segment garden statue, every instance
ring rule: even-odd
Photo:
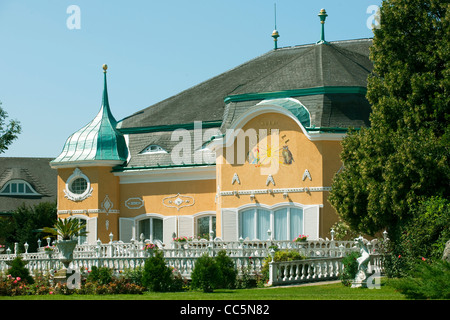
[[[361,287],[366,287],[367,275],[367,270],[370,257],[369,251],[364,243],[364,240],[361,236],[357,238],[356,237],[355,241],[358,246],[360,250],[360,256],[357,260],[358,264],[358,270],[355,278],[352,285],[352,288]]]

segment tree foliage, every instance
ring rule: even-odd
[[[371,50],[371,58],[374,63],[373,73],[369,76],[367,97],[372,107],[370,118],[371,127],[350,132],[343,142],[343,151],[340,155],[345,167],[334,179],[330,196],[330,202],[336,209],[341,219],[347,223],[352,229],[372,235],[384,228],[389,229],[391,239],[399,225],[412,217],[411,208],[418,205],[419,201],[434,196],[448,197],[450,176],[449,163],[449,122],[450,54],[449,41],[450,29],[448,12],[449,4],[445,0],[384,0],[380,9],[381,25],[379,29],[374,29],[374,38]]]
[[[19,250],[23,252],[24,248],[23,247],[24,243],[28,243],[29,247],[28,252],[35,252],[38,246],[36,241],[43,238],[44,234],[38,231],[48,225],[53,225],[57,219],[57,213],[56,202],[43,202],[33,206],[27,206],[23,204],[15,210],[11,218],[0,219],[0,241],[4,241],[7,246],[13,249],[14,243],[19,243]]]
[[[0,154],[7,150],[9,145],[16,139],[18,134],[20,134],[21,130],[20,123],[16,120],[12,120],[8,122],[6,120],[8,116],[6,111],[2,110],[2,104],[0,101]]]

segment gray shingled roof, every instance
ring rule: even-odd
[[[361,39],[335,42],[319,45],[314,44],[284,48],[273,50],[239,66],[136,113],[122,120],[119,124],[120,128],[150,127],[164,125],[173,125],[198,121],[206,121],[223,120],[225,108],[224,97],[250,93],[270,92],[329,86],[366,87],[367,77],[372,69],[372,63],[369,59],[369,49],[372,39]],[[367,123],[366,118],[361,121]],[[352,120],[353,114],[348,119]]]
[[[319,45],[314,44],[277,49],[271,51],[189,89],[123,119],[118,125],[118,129],[129,134],[130,159],[125,168],[169,166],[173,164],[170,153],[177,141],[171,141],[171,134],[178,126],[198,121],[214,123],[223,132],[244,112],[265,98],[260,95],[281,93],[297,99],[307,108],[311,116],[311,128],[343,128],[369,126],[370,105],[365,97],[367,78],[372,69],[373,65],[369,58],[369,48],[372,43],[371,39],[354,40],[331,42]],[[310,93],[296,95],[299,91],[324,87],[331,88],[360,88],[364,89],[346,93],[340,92]],[[160,153],[145,155],[139,154],[143,149],[152,144],[158,145],[167,150],[167,154]],[[143,130],[139,134],[136,130]]]
[[[0,195],[0,213],[5,212],[9,213],[13,211],[18,207],[24,203],[30,206],[43,202],[48,202],[56,201],[57,189],[57,171],[51,168],[49,163],[53,158],[26,158],[4,157],[0,157],[0,191],[8,181],[15,180],[23,180],[29,183],[41,196],[10,196]]]

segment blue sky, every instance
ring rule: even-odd
[[[0,155],[8,157],[57,157],[67,138],[94,118],[100,109],[103,86],[102,64],[108,64],[108,87],[110,106],[117,120],[121,119],[273,49],[274,5],[277,4],[277,28],[280,34],[279,47],[314,43],[320,39],[320,23],[317,15],[322,7],[328,12],[325,28],[326,40],[331,41],[373,37],[373,31],[366,26],[371,16],[370,6],[381,5],[382,0],[324,0],[320,1],[284,0],[168,0],[161,1],[145,0],[116,1],[112,0],[0,0],[0,100],[10,119],[21,121],[23,131],[6,152]],[[79,6],[79,17],[67,10],[70,5]],[[79,28],[69,29],[66,22],[80,21]]]

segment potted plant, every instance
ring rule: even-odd
[[[54,251],[54,246],[47,246],[44,249],[44,253],[45,251],[46,255],[47,253],[50,258],[51,256]]]
[[[300,235],[294,239],[294,242],[306,242],[308,237],[307,235]]]
[[[64,265],[67,269],[73,258],[73,251],[76,246],[78,241],[75,237],[87,235],[87,231],[83,230],[85,226],[81,224],[79,220],[75,219],[60,219],[59,217],[53,228],[47,227],[44,228],[43,231],[51,234],[59,238],[56,243],[56,245],[60,252],[62,256],[60,260]]]

